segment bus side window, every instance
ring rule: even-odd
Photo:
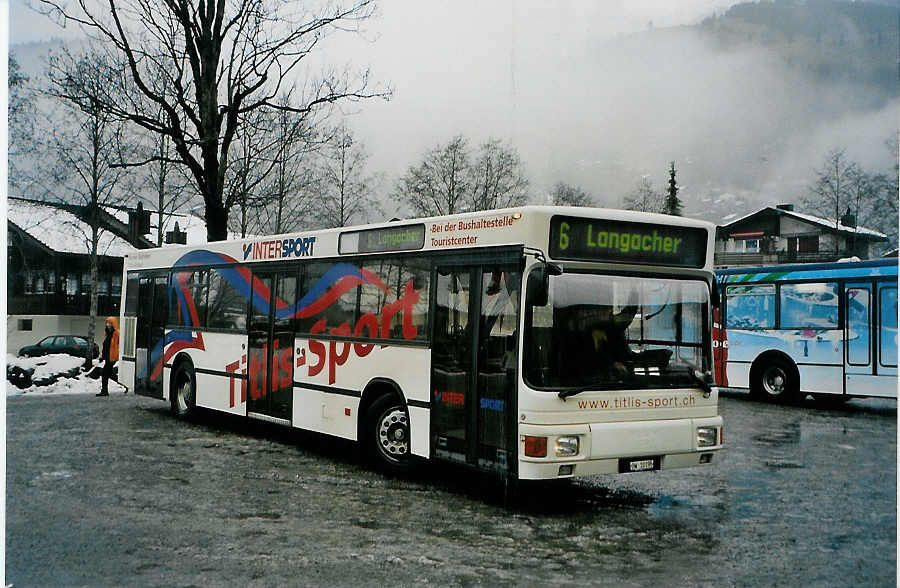
[[[852,365],[868,365],[870,361],[870,311],[871,305],[869,288],[848,288],[846,294],[848,319],[847,342],[847,360]]]
[[[726,304],[727,328],[754,329],[775,328],[775,285],[757,285],[755,286],[728,286],[727,291]]]
[[[235,271],[232,267],[222,270],[212,270],[209,281],[209,293],[207,326],[211,328],[244,330],[246,326],[247,306],[247,299],[222,275],[221,271]]]
[[[881,365],[885,367],[897,367],[898,363],[898,287],[882,287],[879,292],[880,317],[879,340],[879,360]]]
[[[838,328],[838,304],[837,283],[833,282],[782,284],[780,290],[780,328]]]

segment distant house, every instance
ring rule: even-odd
[[[90,310],[90,267],[89,242],[91,232],[83,207],[61,204],[53,204],[9,197],[7,203],[7,351],[14,354],[23,345],[33,343],[50,334],[87,334]],[[100,216],[103,229],[100,235],[98,251],[98,324],[95,332],[100,335],[105,317],[119,314],[124,256],[138,249],[154,246],[142,236],[133,236],[130,242],[127,216],[113,210],[102,210]]]
[[[775,207],[767,207],[719,227],[717,233],[715,257],[715,264],[720,267],[813,262],[826,262],[855,256],[861,259],[873,258],[875,245],[887,242],[887,235],[864,227],[856,226],[855,219],[849,212],[842,217],[840,223],[811,215],[795,212],[791,204],[783,204]]]

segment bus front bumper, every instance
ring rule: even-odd
[[[545,425],[519,424],[518,478],[528,480],[552,479],[589,475],[672,469],[712,464],[717,451],[723,448],[724,433],[722,416],[669,420],[585,424],[581,425]],[[546,438],[546,456],[534,456],[534,439]],[[572,451],[573,439],[577,439],[578,451],[573,455],[564,455]]]

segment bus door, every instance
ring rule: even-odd
[[[869,283],[847,283],[844,292],[845,310],[844,338],[845,344],[845,393],[851,395],[896,397],[896,285]]]
[[[887,397],[897,397],[898,353],[898,281],[876,283],[877,321],[875,332],[877,353],[876,358],[877,364],[876,369],[882,380],[887,382],[879,389]]]
[[[844,348],[844,394],[877,395],[875,388],[877,384],[875,355],[874,324],[875,313],[873,283],[846,283],[844,293],[845,306],[843,338],[845,343]]]
[[[248,349],[248,365],[249,393],[247,399],[247,416],[287,425],[291,424],[293,388],[293,349],[294,345],[293,310],[296,298],[296,276],[294,272],[262,270],[253,273],[253,290],[250,314]]]
[[[134,389],[136,394],[162,399],[164,394],[163,385],[163,373],[164,341],[168,310],[168,275],[141,276],[139,280],[136,324],[135,331],[135,376]]]
[[[507,472],[515,462],[516,359],[518,310],[521,273],[518,264],[457,267],[439,267],[437,271],[431,378],[432,446],[435,457],[466,463],[488,470]]]

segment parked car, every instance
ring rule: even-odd
[[[84,358],[88,342],[84,337],[68,335],[52,335],[44,338],[36,344],[24,346],[19,351],[18,356],[24,356],[33,357],[57,353],[62,353]],[[99,346],[94,342],[92,355],[95,358],[99,357]]]

